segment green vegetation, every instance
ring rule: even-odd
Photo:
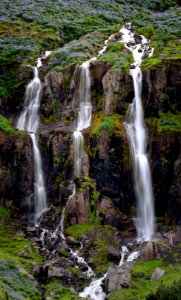
[[[140,300],[162,299],[175,299],[173,298],[166,298],[166,291],[173,294],[177,291],[173,288],[181,279],[181,265],[178,264],[174,265],[165,265],[163,259],[151,261],[146,262],[142,261],[135,261],[135,266],[132,271],[131,282],[129,288],[125,289],[121,289],[120,291],[114,292],[110,295],[109,299],[112,300],[118,299],[127,300],[127,299],[134,300]],[[156,267],[162,267],[165,271],[165,275],[160,277],[154,282],[150,281],[151,276]],[[150,298],[154,295],[155,293],[155,298]],[[163,296],[161,291],[163,287]],[[177,299],[179,298],[174,298]]]
[[[74,294],[70,291],[71,290],[67,288],[63,286],[62,286],[58,280],[55,280],[49,283],[45,286],[45,295],[48,299],[53,300],[60,300],[58,299],[65,300],[78,300],[78,296]]]
[[[167,113],[163,114],[162,113],[158,123],[158,124],[160,131],[168,130],[173,131],[181,131],[181,114],[173,114],[169,112]]]
[[[7,260],[11,260],[16,264],[20,265],[24,268],[28,270],[31,270],[34,263],[41,263],[41,257],[37,252],[30,242],[27,240],[22,236],[15,232],[15,231],[12,227],[8,227],[8,226],[1,223],[0,224],[0,246],[1,244],[0,253],[0,259]],[[27,253],[28,259],[23,257],[23,253]],[[13,226],[13,224],[10,225]]]
[[[6,208],[1,204],[0,207],[0,266],[0,298],[5,300],[7,299],[22,300],[24,299],[29,300],[37,300],[41,299],[41,294],[38,290],[34,283],[29,280],[30,274],[27,274],[32,271],[34,264],[38,264],[41,263],[41,257],[33,246],[31,242],[27,240],[22,236],[21,232],[16,231],[15,225],[10,218],[10,210]],[[1,293],[3,296],[1,298]]]
[[[94,114],[93,116],[91,130],[91,134],[98,136],[100,135],[102,131],[106,131],[112,133],[113,133],[118,136],[123,134],[124,132],[124,127],[122,123],[122,118],[120,115],[116,114],[114,114],[107,116],[100,112],[101,113]]]
[[[77,41],[72,41],[67,44],[63,47],[54,51],[51,55],[49,61],[49,65],[52,70],[56,72],[64,71],[69,68],[73,65],[79,63],[77,62],[82,62],[88,60],[90,57],[97,56],[98,52],[101,48],[101,45],[103,45],[104,40],[112,33],[117,31],[118,30],[117,26],[112,26],[110,27],[109,27],[105,30],[98,30],[95,32],[90,33],[81,38]]]
[[[160,113],[160,118],[149,118],[147,119],[148,125],[152,126],[153,124],[156,125],[157,129],[160,131],[170,131],[181,132],[181,115],[180,113],[176,114],[170,113],[172,112],[169,112],[165,113]]]
[[[2,131],[9,134],[12,134],[14,131],[10,123],[6,118],[1,115],[0,116],[0,131]]]
[[[116,239],[115,241],[114,234],[116,231],[116,229],[110,226],[106,225],[106,226],[90,224],[76,224],[78,225],[71,226],[66,229],[66,234],[73,236],[76,239],[80,240],[82,236],[88,236],[88,239],[92,240],[91,241],[91,248],[92,248],[96,249],[92,255],[92,262],[94,266],[94,270],[97,275],[99,275],[105,272],[112,263],[109,260],[108,252],[108,248],[112,245],[117,248],[119,248],[119,244]],[[87,246],[89,250],[89,245],[87,245]]]
[[[124,72],[128,72],[130,67],[130,64],[134,62],[134,60],[131,53],[127,51],[124,47],[123,43],[119,42],[115,43],[110,43],[107,48],[105,53],[104,53],[97,59],[102,62],[107,62],[111,64],[114,69],[120,69],[124,71]]]
[[[0,204],[0,218],[4,218],[2,219],[6,218],[5,219],[9,217],[10,215],[10,210],[7,208],[2,204]]]
[[[137,31],[139,35],[142,35],[149,39],[150,38],[151,38],[154,33],[154,28],[152,26],[148,26],[146,27],[138,28]]]
[[[158,300],[156,299],[163,300],[180,300],[181,298],[181,280],[180,280],[176,282],[174,281],[172,285],[168,286],[166,286],[163,284],[159,287],[155,293],[150,294],[147,298],[147,300]]]
[[[94,232],[101,227],[99,226],[101,225],[87,224],[76,224],[76,225],[68,227],[65,231],[66,235],[70,235],[74,237],[76,240],[80,240],[82,236],[89,234],[89,233]]]
[[[27,275],[23,272],[18,272],[12,260],[6,261],[0,260],[0,297],[2,292],[2,294],[4,298],[0,298],[0,299],[5,300],[5,299],[22,300],[26,299],[27,300],[38,300],[42,299],[40,292],[38,290],[34,284],[29,280]]]

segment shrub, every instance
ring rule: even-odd
[[[2,131],[6,133],[11,134],[13,133],[13,128],[12,128],[10,123],[9,120],[8,120],[4,117],[1,115],[0,116],[0,131]]]

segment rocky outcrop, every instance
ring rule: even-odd
[[[159,278],[165,274],[165,270],[161,269],[162,268],[157,267],[154,271],[152,275],[150,280],[153,281],[155,281]]]
[[[149,70],[145,70],[143,73],[143,98],[145,105],[145,113],[146,117],[158,116],[158,113],[161,112],[179,110],[181,109],[181,103],[180,99],[181,91],[181,73],[180,66],[181,62],[179,60],[172,63],[167,63],[163,64],[160,68],[156,68]]]
[[[22,136],[19,134],[10,135],[0,132],[0,188],[0,201],[10,207],[12,206],[21,208],[26,210],[28,203],[27,201],[32,192],[33,188],[33,177],[34,179],[33,170],[33,166],[32,147],[31,142],[29,137],[25,135]]]
[[[180,183],[181,178],[180,171],[180,155],[181,151],[180,134],[179,132],[171,131],[167,130],[159,132],[153,125],[152,128],[149,128],[149,135],[150,153],[154,192],[155,196],[155,200],[156,216],[163,216],[167,215],[169,217],[170,223],[180,222],[181,218],[180,209],[181,194]]]
[[[117,228],[117,229],[124,230],[129,230],[133,228],[133,224],[132,219],[129,219],[125,214],[120,212],[119,210],[114,207],[112,201],[109,199],[107,199],[103,198],[100,204],[99,210],[103,219],[103,224],[108,225],[110,225]]]
[[[88,209],[89,205],[88,196],[88,190],[85,189],[84,192],[82,192],[80,191],[69,203],[66,209],[67,219],[67,223],[72,225],[79,224],[83,224],[87,223],[88,219]]]
[[[145,261],[147,261],[157,259],[160,257],[158,252],[157,245],[155,242],[146,242],[144,245],[144,246],[141,252],[141,259]]]
[[[106,284],[106,289],[107,293],[111,293],[111,292],[119,290],[122,288],[128,288],[131,280],[131,268],[130,264],[127,263],[122,266],[119,267],[115,266],[109,268],[107,273],[105,286]]]

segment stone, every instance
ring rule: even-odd
[[[19,68],[19,72],[18,76],[20,81],[27,80],[31,80],[33,77],[33,69],[31,65],[21,65]]]
[[[73,225],[78,224],[83,224],[87,223],[88,219],[88,211],[87,209],[89,204],[86,198],[87,195],[84,193],[86,193],[86,189],[85,188],[83,192],[78,192],[78,193],[69,203],[66,210],[67,218],[69,221],[69,223]]]
[[[68,278],[72,278],[72,274],[71,272],[60,267],[49,266],[48,271],[48,278],[51,279],[56,278],[60,278],[60,279],[65,277]]]
[[[122,71],[123,70],[118,70],[110,69],[105,75],[103,78],[102,83],[104,91],[104,96],[105,94],[104,101],[104,105],[103,110],[106,115],[111,114],[116,103],[116,101],[118,97],[120,88],[121,80],[123,80],[124,75]]]
[[[120,256],[120,251],[117,249],[112,245],[108,248],[108,255],[110,260],[115,262],[119,262],[121,255]]]
[[[113,266],[108,269],[106,280],[106,291],[109,293],[119,290],[124,287],[124,288],[128,288],[131,280],[131,268],[130,264],[125,264],[122,266]]]
[[[154,260],[154,259],[158,259],[159,257],[157,246],[158,245],[154,242],[146,242],[144,245],[142,250],[141,251],[141,259],[145,261]]]
[[[150,280],[153,281],[155,281],[159,278],[165,274],[165,270],[161,269],[162,268],[157,267],[154,271],[152,275]]]

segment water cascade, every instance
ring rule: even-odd
[[[122,34],[122,40],[126,47],[131,50],[134,58],[134,63],[131,68],[130,72],[133,79],[134,87],[134,91],[135,95],[132,103],[129,105],[127,113],[127,122],[125,122],[125,125],[129,140],[131,151],[133,163],[134,175],[135,189],[137,200],[137,214],[136,223],[138,239],[142,241],[147,241],[151,240],[154,234],[154,204],[152,188],[151,174],[148,160],[147,155],[147,131],[146,126],[144,120],[144,115],[141,98],[142,84],[142,73],[140,67],[143,58],[151,56],[154,50],[150,47],[147,39],[143,37],[140,44],[136,44],[134,39],[134,35],[131,30],[131,25],[129,24],[120,30]]]
[[[92,108],[90,100],[90,74],[89,69],[90,61],[86,61],[79,67],[80,69],[80,81],[78,89],[78,99],[75,101],[79,103],[79,107],[78,118],[76,129],[73,134],[74,159],[74,175],[79,178],[81,174],[81,166],[82,162],[83,152],[84,139],[82,134],[81,131],[89,127],[91,122],[91,118]]]
[[[34,69],[34,77],[32,81],[27,85],[26,89],[24,107],[23,111],[20,116],[17,123],[17,127],[19,130],[23,130],[30,133],[31,140],[32,140],[34,160],[34,213],[30,215],[30,220],[36,224],[39,223],[41,215],[47,210],[46,192],[45,189],[43,172],[41,156],[39,148],[38,139],[36,135],[38,129],[39,123],[39,116],[38,114],[40,103],[41,82],[38,76],[38,68],[42,65],[40,57],[37,61],[37,65]]]
[[[91,60],[92,61],[96,61],[97,57],[93,57],[76,68],[75,74],[76,76],[77,70],[79,67],[80,69],[80,81],[78,85],[75,102],[79,104],[79,106],[77,125],[75,130],[73,134],[73,138],[74,160],[74,176],[78,178],[81,176],[81,171],[82,161],[84,150],[83,145],[84,147],[84,140],[83,135],[81,131],[89,127],[91,123],[92,106],[91,103],[91,88],[90,73],[89,69]],[[108,41],[109,41],[114,37],[113,33],[104,43],[104,45],[102,49],[98,52],[98,56],[99,56],[105,52],[107,47]]]

